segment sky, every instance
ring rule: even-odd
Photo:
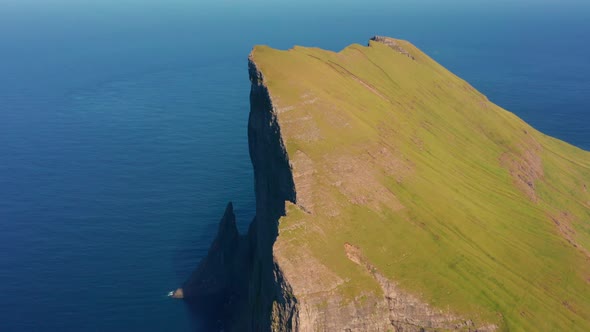
[[[505,10],[538,9],[587,10],[590,6],[589,1],[585,0],[444,0],[367,0],[363,1],[353,0],[222,0],[0,0],[0,5],[3,9],[14,8],[38,8],[44,10],[63,10],[75,8],[79,9],[84,8],[91,10],[136,10],[140,8],[147,10],[158,8],[171,10],[192,8],[203,10],[217,10],[222,9],[236,12],[240,10],[272,10],[309,9],[321,10],[325,12],[337,11],[341,8],[365,8],[370,11],[385,7],[390,8],[431,10],[464,9],[490,9]]]

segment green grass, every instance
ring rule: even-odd
[[[369,47],[352,45],[338,53],[302,47],[281,51],[262,46],[255,47],[252,57],[264,76],[278,114],[284,141],[290,157],[300,150],[314,162],[312,191],[297,194],[309,196],[314,203],[313,214],[306,214],[291,206],[281,222],[278,244],[284,244],[287,255],[305,247],[326,267],[346,281],[336,289],[345,299],[353,300],[368,292],[379,294],[380,288],[367,272],[347,259],[342,245],[347,242],[355,244],[379,271],[430,304],[482,322],[489,322],[511,331],[590,330],[590,263],[580,248],[590,248],[590,154],[537,131],[512,114],[491,103],[467,83],[446,70],[409,43],[399,42],[415,57],[414,61],[383,44],[372,42]],[[537,201],[530,199],[516,184],[508,170],[500,161],[503,154],[510,153],[519,159],[530,149],[535,141],[542,147],[537,153],[542,161],[543,177],[535,181]],[[343,188],[348,185],[357,194],[366,189],[392,193],[404,209],[394,209],[388,202],[369,195],[365,203],[352,204]],[[363,164],[362,173],[367,175],[366,188],[354,183],[335,184],[348,171],[337,168],[337,160]],[[571,215],[572,240],[577,244],[577,249],[566,240],[550,217],[565,210]],[[391,155],[407,167],[387,166]],[[315,227],[288,228],[296,223],[304,223]],[[383,149],[390,151],[388,155],[375,155]],[[330,209],[339,211],[336,216],[326,213]]]

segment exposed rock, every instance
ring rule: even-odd
[[[239,257],[237,251],[240,244],[240,237],[238,231],[231,201],[227,206],[219,224],[218,233],[209,250],[208,254],[188,280],[184,283],[183,287],[174,293],[186,299],[197,298],[223,298],[233,291],[234,276],[233,271],[236,267],[236,261]]]
[[[442,310],[433,308],[429,305],[415,296],[404,291],[393,281],[388,279],[377,270],[363,255],[361,249],[348,243],[345,243],[344,248],[347,256],[350,260],[366,269],[368,273],[372,275],[382,288],[387,305],[382,308],[383,312],[383,317],[388,317],[389,322],[385,323],[383,328],[387,328],[388,323],[394,327],[396,331],[414,331],[419,332],[426,331],[449,330],[458,330],[465,329],[479,331],[483,332],[488,331],[495,331],[497,326],[490,324],[483,324],[483,326],[477,326],[473,320],[469,320],[462,319],[449,312],[443,312]]]
[[[184,292],[182,288],[178,288],[173,292],[171,297],[177,299],[183,299],[184,297]]]
[[[248,295],[249,301],[247,310],[249,322],[240,328],[244,331],[266,331],[272,328],[281,331],[290,331],[296,327],[297,310],[293,296],[288,293],[290,288],[274,258],[272,248],[278,234],[278,221],[285,213],[285,201],[295,202],[296,196],[290,164],[281,134],[281,129],[277,120],[277,115],[263,77],[254,62],[249,60],[249,72],[251,84],[250,101],[250,112],[248,128],[249,151],[254,170],[256,203],[256,217],[248,233],[252,249],[251,278],[248,287]]]
[[[396,51],[408,57],[413,60],[415,60],[414,56],[400,45],[395,39],[387,37],[381,36],[375,36],[370,39],[373,41],[379,42],[384,44],[390,47]]]

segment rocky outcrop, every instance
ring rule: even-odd
[[[218,233],[212,244],[206,257],[201,262],[196,270],[184,284],[181,291],[176,290],[175,295],[182,292],[182,297],[187,299],[196,298],[220,298],[227,297],[236,286],[232,284],[236,281],[234,271],[242,258],[238,250],[246,241],[241,241],[236,224],[236,220],[231,201],[227,206],[219,224]]]
[[[415,60],[415,57],[409,52],[400,45],[395,39],[387,37],[379,36],[375,36],[370,39],[370,40],[385,44],[386,45],[393,49],[397,52],[404,55],[413,60]]]
[[[229,202],[219,223],[218,232],[206,256],[191,275],[180,288],[173,292],[172,297],[178,299],[184,299],[187,303],[189,309],[197,314],[210,320],[206,325],[215,330],[220,328],[219,321],[223,322],[222,326],[237,326],[240,317],[233,314],[237,312],[241,312],[245,306],[247,300],[246,293],[249,277],[245,272],[249,270],[250,262],[250,245],[247,237],[241,236],[238,232],[232,202]]]
[[[391,325],[396,331],[415,331],[462,330],[486,332],[496,330],[498,327],[492,324],[481,326],[477,326],[473,320],[468,320],[462,319],[451,313],[438,309],[432,307],[417,297],[403,290],[393,281],[387,278],[374,266],[366,259],[359,248],[347,243],[343,245],[347,256],[350,260],[366,269],[378,283],[382,290],[385,302],[377,301],[374,311],[381,312],[376,315],[375,322],[383,325],[375,327],[377,331],[381,328],[385,329]]]

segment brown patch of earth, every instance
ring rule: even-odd
[[[528,144],[524,144],[520,152],[518,153],[512,151],[503,153],[500,157],[500,164],[508,170],[513,180],[514,185],[532,201],[537,203],[538,199],[536,191],[536,181],[543,178],[544,174],[542,160],[540,154],[542,148],[537,141],[531,140]]]
[[[325,158],[332,184],[347,198],[350,203],[369,207],[377,211],[381,210],[382,205],[394,211],[402,210],[404,207],[391,190],[384,185],[378,167],[375,167],[375,161],[370,158],[366,155],[333,155]]]
[[[573,223],[575,218],[569,211],[563,211],[555,215],[550,215],[550,217],[554,223],[557,227],[558,231],[563,238],[575,248],[579,249],[586,257],[590,258],[590,252],[585,248],[578,244],[575,239],[576,237],[576,232],[573,227]]]

